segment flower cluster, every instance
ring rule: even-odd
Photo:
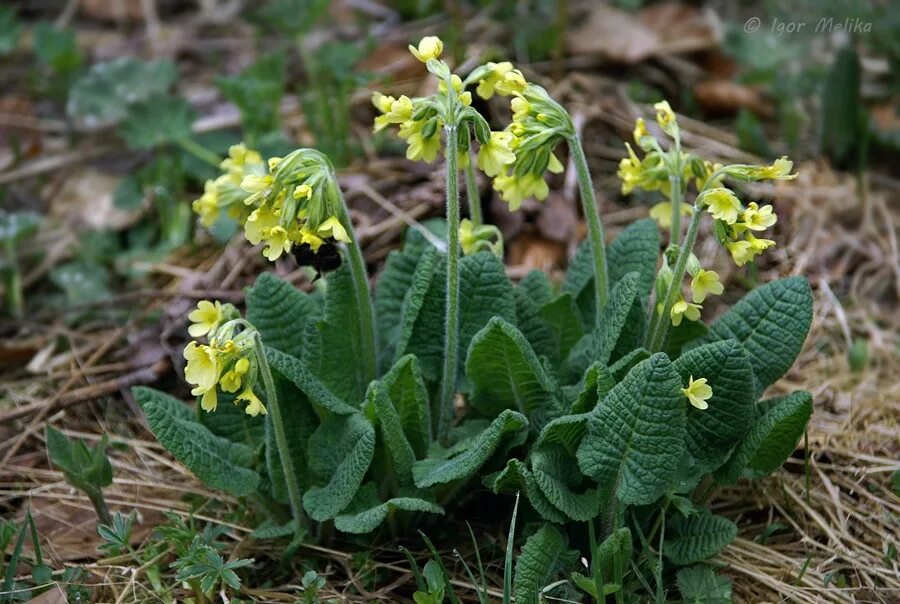
[[[187,362],[184,370],[185,378],[193,387],[191,393],[200,397],[201,408],[208,412],[214,411],[218,403],[218,389],[228,393],[237,393],[234,404],[246,403],[246,413],[252,416],[266,413],[266,408],[253,389],[257,381],[259,371],[257,332],[251,325],[242,319],[235,306],[202,300],[188,316],[192,323],[188,332],[195,338],[207,336],[209,344],[202,344],[192,340],[184,349],[183,356]]]
[[[311,149],[299,149],[282,158],[274,157],[264,162],[260,154],[240,144],[230,148],[228,158],[221,163],[223,174],[215,180],[207,181],[204,194],[193,203],[193,210],[200,215],[201,224],[208,226],[218,219],[223,208],[227,208],[229,216],[243,225],[245,236],[253,245],[265,243],[264,255],[272,261],[289,252],[294,245],[307,244],[315,251],[327,240],[350,242],[347,231],[339,216],[343,216],[339,191],[330,162],[322,153]]]
[[[375,92],[371,101],[381,114],[374,119],[376,133],[390,125],[398,126],[398,135],[407,141],[407,159],[434,162],[440,149],[440,130],[455,116],[461,129],[457,151],[460,168],[469,164],[469,151],[473,135],[479,146],[476,157],[477,167],[493,180],[493,185],[512,210],[518,209],[525,198],[532,197],[542,200],[548,196],[549,189],[544,177],[545,172],[560,172],[564,167],[552,151],[556,144],[573,131],[571,120],[563,108],[549,97],[544,88],[527,82],[522,73],[509,62],[488,62],[476,68],[464,79],[450,72],[449,67],[439,59],[443,46],[439,39],[432,37],[422,39],[417,47],[410,46],[410,51],[439,78],[438,92],[431,97],[411,98],[402,95],[398,98]],[[483,117],[471,108],[472,96],[468,86],[475,86],[475,93],[486,100],[496,95],[511,96],[512,122],[502,131],[491,131]],[[462,110],[455,114],[449,110],[452,105]]]
[[[689,302],[680,290],[668,314],[673,326],[679,326],[684,318],[693,321],[700,320],[702,304],[709,295],[721,295],[725,289],[716,271],[702,269],[699,261],[694,254],[689,254],[686,271],[691,278],[690,287],[691,293]],[[666,256],[664,254],[662,267],[657,276],[656,286],[657,290],[657,312],[660,313],[664,310],[662,302],[674,278],[674,274],[668,263]]]

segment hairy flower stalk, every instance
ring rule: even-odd
[[[444,361],[439,402],[437,432],[440,441],[445,440],[453,420],[458,360],[459,318],[459,258],[460,254],[459,241],[459,206],[457,154],[458,125],[450,123],[445,126],[446,172],[446,209],[448,241],[446,269],[446,304]]]
[[[465,166],[466,186],[467,202],[470,220],[476,228],[483,225],[483,217],[480,197],[477,185],[475,167],[470,159]]]

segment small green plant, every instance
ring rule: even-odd
[[[758,287],[708,326],[701,320],[705,299],[723,293],[726,284],[693,253],[702,221],[709,216],[714,236],[737,266],[745,266],[775,243],[761,235],[778,221],[771,207],[743,202],[727,182],[793,178],[791,162],[784,157],[767,166],[715,164],[682,149],[679,124],[668,102],[657,103],[654,132],[639,118],[631,145],[618,170],[626,193],[639,188],[666,197],[651,213],[670,233],[661,255],[659,229],[653,220],[638,220],[607,246],[582,145],[566,110],[509,63],[486,63],[462,78],[440,59],[443,43],[428,37],[410,50],[439,81],[435,94],[419,98],[374,96],[377,130],[397,125],[411,160],[434,161],[443,150],[447,172],[446,221],[408,232],[403,248],[390,253],[374,294],[331,163],[319,151],[304,149],[266,160],[254,150],[238,145],[194,207],[205,225],[226,213],[243,226],[245,237],[273,261],[290,254],[326,273],[326,286],[308,294],[267,273],[248,291],[245,317],[233,306],[202,300],[191,314],[184,376],[200,401],[196,412],[161,391],[137,387],[133,392],[159,442],[209,486],[243,498],[263,497],[283,507],[263,511],[266,534],[293,534],[295,540],[331,532],[404,534],[443,513],[479,481],[495,493],[521,493],[528,515],[538,521],[520,551],[513,581],[509,554],[505,601],[536,602],[549,590],[578,588],[597,601],[665,600],[675,590],[696,601],[724,599],[728,585],[699,565],[732,541],[738,527],[704,507],[712,487],[773,472],[792,454],[813,409],[807,392],[760,400],[766,390],[792,366],[811,324],[812,296],[806,280],[795,276]],[[588,233],[560,286],[536,270],[514,285],[505,274],[496,230],[460,222],[459,173],[473,160],[513,211],[528,197],[547,198],[546,173],[563,171],[562,148],[574,161]],[[420,601],[455,598],[439,556],[427,540],[434,557],[427,578],[417,572]],[[511,96],[512,123],[494,131],[472,105],[471,88],[481,97]],[[576,569],[579,548],[591,561],[588,569]],[[574,532],[589,536],[587,543],[568,543]]]
[[[18,245],[30,236],[37,232],[41,222],[41,216],[32,212],[21,212],[9,213],[0,211],[0,242],[3,254],[0,258],[0,272],[6,295],[6,308],[9,314],[17,318],[22,316],[24,308],[24,303]]]
[[[36,527],[30,512],[27,510],[20,527],[13,521],[0,519],[0,603],[29,599],[43,591],[52,584],[53,570],[44,563],[41,546]],[[31,582],[16,582],[16,575],[21,562],[31,566]],[[26,538],[30,538],[33,550],[33,557],[29,559],[24,555],[23,550]],[[10,545],[14,546],[7,560],[7,551]]]
[[[70,439],[48,424],[46,431],[47,450],[52,463],[63,471],[66,481],[86,495],[93,506],[101,523],[108,525],[114,523],[102,494],[102,488],[112,483],[112,467],[106,453],[109,438],[105,433],[96,447],[90,448],[81,440]]]

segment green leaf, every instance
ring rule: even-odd
[[[359,319],[363,311],[358,305],[348,263],[344,262],[339,269],[329,274],[327,278],[327,292],[323,319],[316,325],[321,337],[321,353],[316,373],[317,377],[337,396],[353,405],[358,405],[365,395],[368,384],[360,362],[363,357]]]
[[[617,556],[621,560],[623,569],[627,569],[632,557],[633,550],[631,530],[627,527],[621,527],[613,532],[597,546],[594,552],[592,562],[596,573],[598,573],[601,580],[601,585],[611,584],[615,579],[615,561]]]
[[[561,416],[551,421],[543,428],[534,444],[535,449],[545,445],[561,445],[569,454],[575,454],[582,438],[587,430],[587,422],[590,417],[589,413],[580,413]]]
[[[272,348],[266,347],[265,352],[267,360],[272,368],[287,379],[295,384],[308,398],[317,407],[319,412],[325,411],[339,415],[348,415],[356,413],[357,409],[338,398],[315,376],[305,366],[299,359]]]
[[[712,514],[705,508],[700,508],[696,514],[686,517],[676,513],[669,518],[666,525],[666,536],[663,550],[667,558],[675,564],[684,565],[705,560],[715,555],[730,543],[737,536],[737,526],[726,518]]]
[[[254,492],[259,482],[259,475],[251,469],[254,458],[253,450],[246,446],[215,435],[194,419],[192,410],[179,400],[153,389],[145,387],[134,387],[132,394],[145,413],[150,428],[160,443],[179,461],[195,474],[203,483],[211,488],[222,490],[237,496],[249,495]]]
[[[126,56],[112,61],[93,64],[87,73],[75,81],[70,91],[67,103],[67,112],[70,117],[102,122],[113,122],[123,119],[128,113],[130,106],[156,96],[165,94],[176,80],[178,74],[175,64],[168,60],[142,61]]]
[[[804,277],[790,277],[769,283],[752,291],[712,324],[709,333],[698,343],[707,343],[732,338],[737,340],[747,349],[754,374],[754,391],[756,396],[760,396],[766,388],[786,373],[798,355],[806,338],[812,319],[812,294],[808,283]]]
[[[862,129],[865,122],[863,118],[864,107],[861,101],[861,67],[859,57],[852,44],[847,44],[838,51],[822,88],[820,135],[819,145],[821,150],[839,164],[849,167],[855,158],[854,154],[859,153],[863,134]]]
[[[556,337],[542,315],[541,308],[520,284],[514,291],[516,310],[517,326],[523,334],[537,355],[550,359],[557,348]],[[558,366],[559,360],[554,359],[554,364]]]
[[[192,125],[196,117],[196,112],[185,99],[158,95],[133,105],[119,127],[119,133],[130,149],[149,149],[167,143],[189,138],[192,132]]]
[[[378,381],[372,381],[366,396],[366,406],[373,408],[388,451],[393,462],[393,468],[400,486],[412,486],[412,465],[416,460],[416,456],[403,431],[403,427],[397,410],[385,391],[385,387]]]
[[[597,481],[605,497],[614,491],[622,502],[628,504],[650,504],[665,493],[673,477],[684,446],[685,424],[684,396],[681,392],[681,381],[674,367],[664,353],[657,353],[634,367],[623,380],[614,387],[597,407],[588,423],[588,433],[583,439],[578,451],[578,462],[582,472]]]
[[[394,361],[396,345],[399,337],[404,301],[413,283],[413,277],[424,249],[429,245],[422,235],[411,228],[407,233],[406,240],[403,250],[395,250],[389,253],[383,269],[376,283],[374,304],[379,338],[379,344],[382,349],[381,358],[383,367],[387,367]]]
[[[449,449],[439,449],[423,460],[416,462],[413,466],[413,476],[417,487],[424,488],[471,477],[484,465],[498,447],[506,433],[517,433],[528,427],[528,421],[522,414],[509,410],[504,410],[495,418],[485,430],[473,437],[463,440]]]
[[[745,469],[750,469],[755,476],[765,475],[779,468],[794,450],[797,442],[804,431],[812,412],[812,395],[802,390],[786,396],[767,400],[760,403],[759,412],[750,429],[737,446],[728,460],[715,474],[716,481],[725,484],[736,482]]]
[[[311,321],[319,320],[321,313],[319,300],[300,290],[272,273],[262,273],[246,294],[247,320],[257,328],[265,345],[300,359],[304,358],[305,344],[301,327]]]
[[[538,430],[561,410],[561,394],[553,379],[548,376],[531,347],[521,332],[502,318],[495,317],[473,338],[466,362],[467,376],[473,387],[471,402],[474,408],[488,417],[493,417],[504,409],[513,409],[528,417],[533,430]]]
[[[437,514],[444,514],[444,509],[432,502],[414,497],[396,497],[383,502],[378,499],[376,484],[368,483],[360,489],[346,513],[339,515],[335,518],[335,528],[346,533],[360,534],[369,533],[373,531],[398,510],[410,512],[425,512]]]
[[[600,499],[597,489],[584,489],[585,477],[579,472],[576,458],[561,445],[545,445],[534,450],[531,455],[532,470],[536,483],[548,501],[570,519],[578,521],[589,521],[598,515],[600,507]]]
[[[549,329],[552,337],[551,348],[544,350],[535,350],[540,354],[548,357],[555,366],[559,366],[561,362],[567,358],[572,349],[584,335],[584,330],[581,319],[570,294],[563,294],[552,301],[544,304],[540,308],[541,317]]]
[[[699,565],[679,570],[677,574],[677,586],[686,604],[732,604],[732,589],[730,581],[725,577],[718,575],[709,567]]]
[[[755,398],[747,385],[752,384],[753,374],[746,351],[736,340],[729,339],[697,347],[689,351],[675,361],[674,365],[681,378],[682,383],[686,388],[690,378],[706,378],[712,390],[712,397],[707,401],[709,408],[700,410],[686,402],[686,444],[688,452],[704,467],[711,470],[723,463],[734,446],[747,432],[754,414],[753,409]]]
[[[439,264],[437,251],[433,248],[425,248],[415,269],[409,288],[403,298],[401,309],[401,321],[397,338],[395,356],[398,358],[404,354],[408,346],[421,311],[424,300]]]
[[[584,336],[573,348],[566,362],[566,373],[572,382],[578,380],[592,363],[599,362],[606,364],[609,360],[618,340],[637,294],[640,275],[636,273],[630,273],[614,286],[608,303],[602,312],[602,323],[598,328]]]
[[[233,404],[237,395],[225,392],[218,392],[218,407],[213,414],[198,409],[197,416],[198,421],[216,435],[225,438],[230,441],[243,444],[253,448],[262,443],[264,436],[265,417],[261,416],[249,416],[244,410],[243,406]]]
[[[531,271],[523,278],[519,282],[516,288],[524,294],[538,306],[541,306],[551,301],[553,297],[553,289],[546,274],[542,271],[536,269]]]
[[[401,358],[381,380],[398,414],[403,431],[417,458],[424,457],[431,442],[429,400],[428,394],[416,356],[408,355]]]
[[[0,241],[5,242],[16,242],[37,232],[40,226],[42,218],[40,214],[28,211],[14,212],[7,212],[0,209]]]
[[[46,431],[46,444],[52,463],[63,471],[68,482],[77,488],[87,492],[95,493],[112,483],[112,467],[106,453],[108,437],[105,433],[96,447],[88,447],[83,440],[70,439],[48,424]]]
[[[504,265],[491,252],[480,252],[460,259],[460,312],[459,359],[465,358],[472,338],[496,315],[514,324],[516,319],[513,287],[506,275]],[[423,302],[422,309],[414,327],[407,352],[415,354],[419,358],[425,378],[435,382],[439,378],[443,362],[446,277],[444,268],[438,267],[435,271],[431,284]],[[462,362],[459,367],[461,382],[465,379]]]
[[[307,449],[309,440],[318,424],[318,418],[308,399],[296,385],[281,376],[274,379],[287,445],[300,488],[304,489],[311,484],[311,476],[305,471],[308,466]],[[290,500],[280,451],[277,444],[271,417],[268,413],[265,417],[265,458],[267,471],[271,482],[273,496],[279,501],[286,503]]]
[[[527,500],[535,510],[543,519],[560,524],[565,524],[568,520],[567,516],[554,506],[546,497],[538,485],[533,474],[526,464],[517,459],[510,459],[502,471],[487,475],[483,480],[485,486],[496,494],[502,493],[517,493],[524,489]]]
[[[216,77],[215,82],[225,98],[234,103],[240,111],[242,124],[250,139],[256,139],[265,134],[278,130],[280,119],[280,102],[284,93],[286,60],[283,52],[277,51],[261,57],[254,63],[241,71],[238,75],[230,77]]]
[[[17,47],[22,28],[21,24],[16,17],[16,12],[12,7],[2,6],[0,9],[0,56],[10,54]]]
[[[374,429],[361,412],[346,416],[334,416],[325,418],[309,439],[307,457],[314,482],[318,485],[308,489],[303,498],[304,507],[312,519],[322,521],[333,518],[345,509],[354,497],[373,458],[376,439]]]
[[[51,68],[56,74],[64,76],[72,73],[82,65],[84,58],[76,42],[74,31],[70,29],[59,29],[47,22],[39,22],[33,29],[33,48],[35,55],[40,63]]]
[[[528,538],[516,562],[514,586],[516,604],[538,604],[541,590],[548,585],[560,569],[561,560],[567,558],[567,540],[559,530],[551,525],[545,524],[534,534]]]

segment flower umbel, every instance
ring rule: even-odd
[[[691,405],[700,410],[708,409],[709,405],[707,401],[711,398],[713,393],[712,389],[708,384],[706,378],[701,378],[694,380],[693,376],[690,376],[688,387],[682,389],[684,396],[687,397]]]

